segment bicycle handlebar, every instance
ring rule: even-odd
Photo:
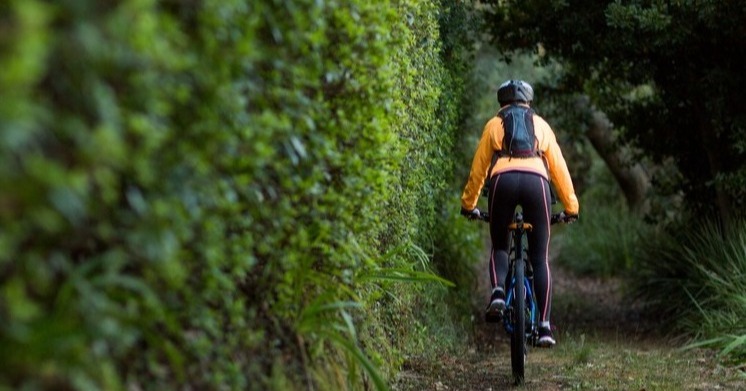
[[[572,222],[578,218],[574,216],[567,216],[564,212],[560,212],[551,215],[550,221],[550,225],[561,223],[565,223]],[[480,212],[480,220],[487,222],[489,222],[489,214],[485,212]]]

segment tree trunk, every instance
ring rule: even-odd
[[[635,161],[629,156],[625,155],[625,150],[616,142],[616,138],[613,133],[613,125],[605,114],[591,105],[588,96],[583,96],[578,99],[576,106],[580,111],[588,113],[588,129],[585,135],[604,161],[619,185],[624,195],[630,211],[637,214],[644,214],[649,206],[646,200],[646,195],[651,186],[649,177],[641,164]]]

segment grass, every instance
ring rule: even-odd
[[[693,339],[690,347],[708,346],[719,349],[723,358],[736,364],[746,362],[746,324],[742,323],[746,316],[746,225],[742,222],[725,235],[715,223],[702,223],[689,229],[680,231],[678,235],[665,235],[658,238],[642,260],[635,289],[651,304],[651,308],[664,316],[675,320],[676,330]]]
[[[667,323],[628,321],[636,310],[624,306],[620,289],[624,280],[593,277],[572,277],[573,283],[565,283],[557,293],[553,307],[553,316],[559,329],[556,333],[558,345],[552,350],[532,349],[529,355],[529,379],[534,379],[534,383],[529,383],[527,389],[532,390],[560,389],[567,390],[687,390],[746,389],[746,378],[741,371],[722,363],[713,349],[697,347],[682,349],[681,342],[665,338],[663,331],[667,328]]]
[[[641,390],[649,391],[726,390],[746,389],[746,379],[736,370],[719,365],[712,350],[705,349],[681,350],[662,339],[641,339],[627,338],[622,334],[615,336],[605,333],[581,333],[570,331],[558,335],[560,343],[553,349],[530,349],[526,369],[526,383],[520,387],[514,386],[510,372],[509,342],[504,338],[488,349],[481,345],[456,353],[445,353],[436,359],[419,357],[411,360],[408,371],[400,379],[393,389],[399,391],[442,390],[460,391],[473,390],[509,390],[536,391],[559,390]]]
[[[685,352],[667,345],[661,340],[631,341],[625,338],[611,339],[606,335],[564,335],[563,343],[551,350],[532,350],[530,357],[528,379],[537,379],[533,384],[529,382],[528,389],[553,389],[546,387],[546,378],[564,390],[689,390],[738,389],[746,384],[736,371],[730,370],[713,363],[711,350],[700,350]]]

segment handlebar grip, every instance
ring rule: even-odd
[[[565,223],[571,223],[577,220],[578,215],[567,215],[564,211],[559,213],[555,214],[552,215],[550,220],[551,220],[550,224]]]

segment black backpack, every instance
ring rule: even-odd
[[[541,156],[536,141],[533,119],[534,111],[528,107],[513,104],[502,109],[498,112],[498,116],[503,120],[504,136],[502,144],[502,150],[496,152],[499,157],[510,157],[525,158]]]
[[[520,158],[526,158],[542,156],[541,152],[538,148],[538,143],[536,140],[533,119],[534,111],[528,107],[513,104],[500,110],[497,115],[503,120],[504,134],[502,145],[502,150],[495,151],[492,158],[483,190],[483,195],[487,195],[492,169],[499,157]],[[552,190],[552,203],[554,203],[554,193]]]

